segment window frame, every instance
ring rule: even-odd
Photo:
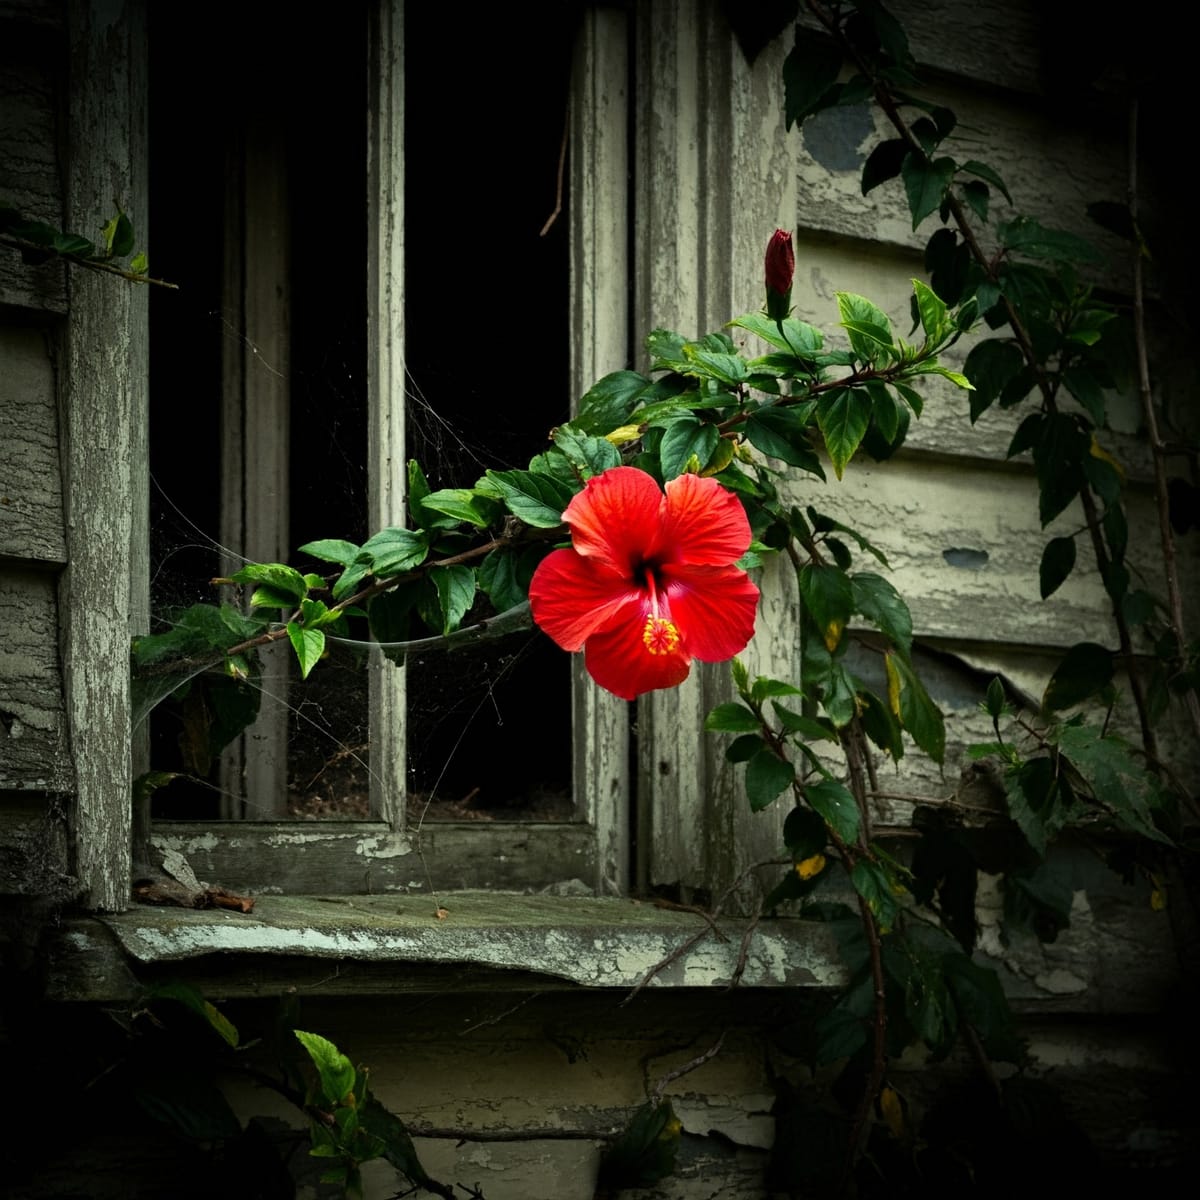
[[[182,854],[198,877],[232,890],[293,893],[445,890],[479,887],[520,890],[579,882],[596,894],[625,894],[630,879],[630,759],[628,706],[594,687],[577,662],[572,673],[574,742],[572,780],[578,819],[574,822],[438,822],[418,831],[405,825],[405,755],[398,751],[372,760],[371,821],[150,821],[144,805],[137,822],[147,833],[152,862],[170,850]],[[598,8],[584,12],[575,50],[571,124],[570,288],[572,311],[570,374],[572,395],[579,396],[600,374],[625,366],[628,358],[627,103],[628,18],[624,13]],[[369,526],[405,524],[404,381],[404,0],[380,0],[369,17],[367,320]],[[404,672],[374,650],[369,666],[369,727],[372,746],[405,725]],[[148,529],[141,528],[134,538],[148,544]],[[242,770],[243,763],[230,761],[225,770]],[[137,520],[147,522],[143,505]]]

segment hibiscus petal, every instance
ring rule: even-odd
[[[589,480],[584,490],[576,495],[562,514],[572,530],[572,546],[580,554],[607,564],[628,577],[645,558],[660,529],[663,495],[654,479],[644,471],[630,467],[614,467]]]
[[[668,653],[651,653],[644,638],[645,619],[621,620],[613,629],[590,636],[585,644],[585,665],[593,680],[602,687],[625,700],[632,700],[645,692],[677,686],[689,675],[691,658],[679,647]]]
[[[686,651],[703,662],[724,662],[743,650],[753,635],[759,590],[743,570],[730,568],[672,568],[668,576],[664,571],[664,581],[671,617],[680,629]]]
[[[724,567],[732,564],[746,552],[752,539],[749,521],[737,497],[712,478],[686,474],[667,482],[665,512],[656,549],[661,562]]]
[[[538,564],[530,584],[529,597],[534,622],[563,649],[573,651],[580,649],[588,637],[619,619],[622,611],[627,607],[639,611],[646,605],[646,594],[603,563],[583,558],[572,549],[560,549],[552,552]],[[630,619],[637,620],[636,611]]]

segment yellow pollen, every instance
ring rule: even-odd
[[[642,636],[643,641],[650,654],[669,654],[674,652],[679,645],[680,635],[677,627],[673,622],[654,616],[647,616]]]

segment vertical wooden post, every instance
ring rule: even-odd
[[[61,578],[62,644],[67,713],[77,786],[73,815],[77,874],[89,907],[117,912],[127,906],[130,886],[131,830],[130,631],[146,619],[145,429],[148,389],[148,301],[144,290],[106,275],[73,268],[69,273],[69,309],[65,327],[61,401],[68,565]],[[70,52],[68,149],[65,170],[65,227],[96,238],[116,203],[126,211],[140,235],[146,222],[145,33],[143,6],[118,0],[82,0],[67,5]]]
[[[368,306],[368,425],[369,525],[372,530],[405,523],[406,488],[404,330],[404,0],[381,0],[371,18],[369,86],[372,90],[368,116]],[[394,832],[404,832],[406,799],[406,698],[404,670],[373,649],[370,661],[370,802],[372,814],[388,822]]]
[[[620,11],[598,7],[589,9],[582,19],[573,75],[570,128],[571,180],[570,188],[572,337],[570,367],[573,397],[579,397],[604,374],[628,366],[630,243],[628,224],[628,17]],[[576,800],[597,832],[597,878],[590,881],[599,894],[625,894],[630,874],[629,806],[632,800],[629,757],[629,705],[595,686],[577,660],[573,685],[575,746],[573,784]]]
[[[793,228],[796,221],[796,161],[784,125],[779,89],[783,40],[763,51],[751,69],[714,0],[688,0],[677,5],[640,5],[638,56],[637,224],[635,326],[638,333],[664,326],[692,338],[719,329],[731,316],[762,306],[762,255],[775,227]],[[721,891],[748,865],[778,851],[784,809],[753,815],[717,741],[703,732],[704,717],[711,708],[730,697],[729,667],[696,665],[684,685],[639,700],[639,875],[642,886],[676,885],[685,890]],[[763,593],[755,639],[743,657],[752,669],[792,676],[798,650],[794,643],[794,590],[782,571],[759,580]]]

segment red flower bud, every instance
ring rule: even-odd
[[[795,264],[791,233],[777,228],[767,246],[764,265],[767,296],[767,312],[773,319],[781,320],[788,315]]]

